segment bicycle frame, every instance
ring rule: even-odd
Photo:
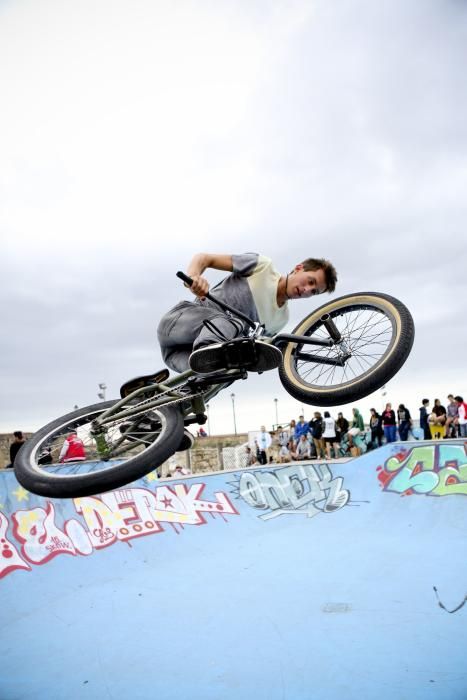
[[[207,402],[223,389],[238,379],[245,379],[247,375],[247,370],[242,368],[204,376],[200,376],[189,370],[170,378],[165,382],[142,387],[134,391],[116,403],[96,419],[96,426],[104,426],[117,419],[131,418],[141,414],[142,402],[132,406],[127,405],[149,392],[155,392],[154,398],[144,400],[144,412],[172,403],[190,403],[190,409],[183,408],[186,426],[195,421],[205,413]],[[271,338],[262,338],[263,342],[269,342],[279,347],[288,343],[292,343],[312,345],[323,347],[332,347],[335,343],[334,339],[326,340],[309,336],[304,336],[289,334],[279,334]],[[344,365],[346,357],[345,353],[340,359],[325,358],[307,354],[296,353],[298,358],[323,364]],[[189,394],[182,396],[177,392],[177,388],[186,385],[190,379],[195,379],[192,385],[194,397]],[[204,387],[208,387],[202,396],[197,395],[196,389],[200,390]],[[193,420],[186,420],[190,414],[195,414]]]

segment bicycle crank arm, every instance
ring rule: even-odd
[[[337,366],[344,367],[346,362],[352,355],[348,353],[338,358],[323,357],[321,356],[304,353],[298,352],[300,353],[294,353],[294,358],[298,360],[303,360],[309,362],[313,362],[318,364],[327,365]]]

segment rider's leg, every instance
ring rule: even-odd
[[[183,372],[189,369],[189,358],[194,346],[208,345],[220,342],[219,338],[213,331],[209,331],[204,325],[204,321],[211,321],[223,334],[229,340],[238,336],[243,330],[242,322],[230,318],[218,310],[191,302],[185,301],[178,304],[166,314],[161,320],[158,327],[158,339],[164,361],[170,368],[177,372]]]
[[[209,325],[204,325],[196,339],[193,345],[193,351],[202,347],[209,346],[224,341],[229,341],[244,334],[244,328],[242,322],[238,319],[226,315],[219,312],[217,315],[209,319]]]

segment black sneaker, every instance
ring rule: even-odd
[[[282,352],[273,345],[260,340],[254,340],[247,338],[238,338],[227,342],[200,347],[192,352],[189,359],[190,369],[199,374],[210,374],[214,372],[243,368],[249,371],[261,372],[276,368],[282,363]]]

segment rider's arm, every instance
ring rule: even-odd
[[[209,291],[209,282],[201,275],[207,268],[231,272],[233,269],[232,255],[217,254],[199,253],[193,257],[187,269],[187,273],[193,280],[193,284],[189,289],[196,295],[202,297]]]

